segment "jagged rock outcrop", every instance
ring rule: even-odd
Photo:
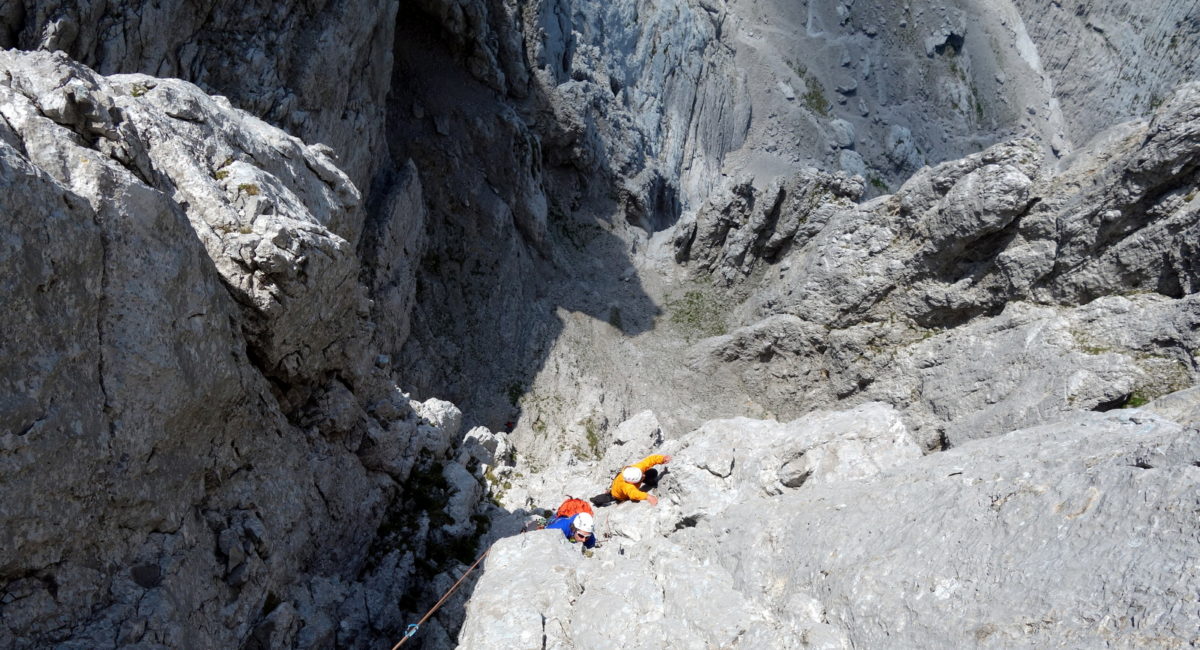
[[[217,0],[199,3],[175,0],[119,2],[86,0],[79,2],[21,0],[7,3],[0,15],[0,47],[62,52],[103,74],[142,73],[161,78],[180,78],[196,84],[212,93],[228,96],[236,106],[267,120],[310,143],[323,143],[334,148],[341,157],[341,167],[360,187],[368,184],[386,156],[384,138],[386,99],[391,81],[391,55],[398,2],[252,2]]]
[[[447,546],[465,537],[468,555],[479,532],[471,518],[482,494],[474,460],[456,464],[463,414],[447,402],[412,402],[373,364],[367,301],[354,244],[364,226],[358,191],[321,146],[309,146],[185,82],[134,75],[100,76],[60,54],[3,52],[0,56],[0,177],[5,185],[3,274],[7,290],[0,380],[5,396],[0,451],[5,556],[0,561],[0,645],[7,647],[285,647],[366,646],[399,626],[398,600],[418,601],[426,582],[457,558],[432,563],[425,544]],[[429,524],[428,505],[396,499],[404,489],[453,502],[452,521]],[[383,543],[387,534],[404,534],[405,544]]]
[[[1032,425],[1051,413],[1116,406],[1136,394],[1140,401],[1183,388],[1195,382],[1196,273],[1190,260],[1200,214],[1194,190],[1200,154],[1194,136],[1200,88],[1189,84],[1167,100],[1151,121],[1127,125],[1065,161],[1061,172],[1046,169],[1032,140],[998,145],[982,153],[920,171],[894,195],[861,204],[804,198],[819,191],[835,197],[821,177],[799,176],[793,184],[760,193],[742,184],[743,200],[706,208],[696,217],[693,236],[675,239],[675,255],[749,300],[734,312],[750,324],[697,346],[692,355],[699,369],[727,365],[750,394],[787,413],[788,404],[828,403],[836,399],[882,399],[902,407],[927,447]]]
[[[786,425],[742,419],[712,422],[661,449],[675,453],[657,506],[624,503],[597,511],[602,546],[588,559],[556,532],[535,531],[498,541],[467,609],[460,648],[734,647],[829,648],[888,645],[903,647],[1186,644],[1194,642],[1200,612],[1188,603],[1200,580],[1188,559],[1194,546],[1200,449],[1195,420],[1185,414],[1198,403],[1195,389],[1171,396],[1160,416],[1153,405],[1137,411],[1086,415],[967,444],[923,458],[895,412],[880,405],[809,417]]]

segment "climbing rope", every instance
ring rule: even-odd
[[[440,607],[454,592],[461,584],[465,578],[469,575],[491,550],[490,545],[475,561],[467,570],[441,598],[417,623],[407,625],[404,637],[390,650],[396,650],[416,634],[419,629]]]
[[[453,585],[418,622],[407,626],[403,638],[390,649],[396,650],[402,646],[412,637],[416,635],[421,625],[425,623],[455,591],[465,579],[488,554],[491,549],[491,545],[486,549]],[[531,528],[527,525],[522,529],[521,534],[537,529],[544,528],[548,520],[544,520],[535,528]]]

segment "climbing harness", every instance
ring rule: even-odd
[[[404,637],[390,650],[396,650],[416,634],[419,629],[440,607],[456,590],[460,586],[463,581],[476,567],[491,550],[490,545],[475,561],[467,570],[441,598],[417,623],[407,625]]]

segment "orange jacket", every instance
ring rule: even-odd
[[[611,484],[610,491],[611,496],[620,501],[630,500],[639,501],[644,500],[648,497],[647,493],[640,490],[635,485],[625,481],[619,471]],[[652,455],[631,466],[639,469],[644,473],[654,466],[665,462],[665,455]]]

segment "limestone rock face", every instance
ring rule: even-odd
[[[103,74],[134,73],[189,80],[210,92],[228,96],[234,104],[310,142],[331,145],[341,157],[341,166],[358,185],[367,184],[381,163],[386,96],[391,79],[391,53],[398,2],[305,3],[211,2],[201,7],[186,1],[152,2],[34,2],[9,2],[0,18],[0,47],[63,52]]]
[[[1077,0],[1048,5],[1024,0],[1015,0],[1013,4],[1021,14],[1029,39],[1037,44],[1038,60],[1053,84],[1055,96],[1064,116],[1069,137],[1079,144],[1111,125],[1154,110],[1179,84],[1196,78],[1196,50],[1200,43],[1194,30],[1180,28],[1194,18],[1194,7],[1171,4],[1152,7],[1135,3],[1113,2],[1090,3]],[[1115,69],[1123,70],[1125,83],[1109,86],[1088,81]]]
[[[248,308],[256,356],[270,374],[293,380],[361,362],[359,322],[366,313],[366,296],[357,281],[358,264],[352,246],[361,228],[357,190],[319,148],[310,148],[213,99],[188,84],[137,77],[118,77],[109,82],[60,60],[12,76],[11,89],[32,99],[31,105],[9,104],[17,135],[27,141],[51,142],[64,136],[50,132],[77,127],[85,137],[100,138],[99,147],[152,183],[168,185],[175,191],[171,199],[190,208],[185,212],[236,299]],[[61,145],[30,150],[47,168],[70,156],[70,145]],[[87,196],[90,179],[67,163],[60,167],[66,182]]]
[[[0,180],[5,188],[0,263],[7,297],[0,378],[4,390],[0,450],[4,555],[0,562],[0,647],[313,647],[366,645],[398,624],[397,599],[421,593],[413,554],[428,555],[425,546],[478,536],[472,518],[483,495],[476,471],[455,463],[463,414],[445,401],[413,402],[371,363],[367,299],[354,244],[364,226],[358,191],[321,146],[308,146],[184,82],[133,75],[100,76],[64,55],[0,52]],[[413,473],[438,478],[422,486],[427,498],[452,501],[453,526],[430,527],[422,509],[395,498]],[[407,546],[379,542],[381,529],[405,533]],[[451,557],[419,572],[457,565]]]
[[[728,647],[837,648],[881,645],[1010,647],[1018,645],[1193,642],[1200,611],[1182,603],[1200,583],[1200,575],[1188,561],[1194,544],[1198,443],[1194,420],[1173,421],[1152,412],[1184,414],[1197,400],[1193,390],[1144,410],[1086,415],[965,444],[947,452],[922,457],[895,411],[879,405],[816,415],[786,425],[745,419],[717,421],[662,447],[675,455],[660,489],[659,506],[631,502],[597,510],[601,545],[589,559],[557,533],[532,532],[500,540],[493,547],[471,602],[459,641],[462,648]],[[794,475],[792,454],[807,447],[799,458],[821,454],[808,481],[780,481]]]
[[[709,206],[697,216],[695,237],[676,237],[676,255],[719,285],[732,285],[749,299],[733,313],[747,325],[696,345],[691,353],[699,369],[730,364],[750,394],[781,410],[789,403],[825,403],[831,399],[879,399],[903,406],[926,447],[1033,425],[1047,413],[1114,406],[1136,394],[1152,398],[1194,383],[1197,278],[1187,259],[1200,214],[1194,199],[1196,139],[1189,137],[1200,101],[1196,85],[1186,85],[1168,99],[1151,121],[1127,125],[1068,159],[1059,172],[1043,168],[1034,142],[1019,141],[919,172],[894,195],[857,205],[834,198],[808,208],[799,198],[774,217],[776,189],[763,193],[742,184],[740,202]],[[798,197],[829,191],[822,180],[803,177],[779,193]],[[785,387],[772,380],[781,376],[792,378]]]
[[[606,545],[587,561],[553,534],[530,533],[497,545],[459,636],[471,583],[421,628],[423,647],[827,647],[1195,644],[1195,574],[1185,572],[1195,507],[1194,395],[1200,332],[1196,258],[1200,91],[1193,82],[1200,53],[1190,7],[1116,1],[624,0],[209,1],[18,0],[0,3],[0,45],[41,52],[0,52],[0,331],[0,647],[379,648],[443,594],[486,542],[520,531],[530,512],[603,490],[617,469],[656,450],[675,454],[659,507],[623,504],[600,512]],[[1166,394],[1153,411],[1107,413]]]

